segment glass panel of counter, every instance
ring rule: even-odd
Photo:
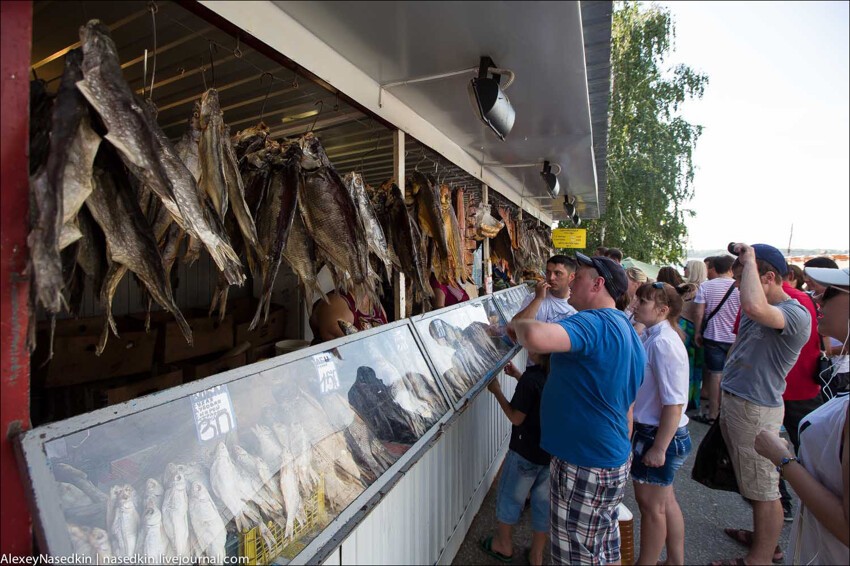
[[[44,519],[41,526],[66,527],[74,552],[94,557],[145,555],[162,564],[162,556],[209,557],[219,563],[226,556],[249,556],[253,563],[287,562],[300,552],[314,537],[448,412],[450,408],[408,324],[401,324],[319,353],[307,354],[276,366],[271,361],[260,363],[257,372],[232,379],[207,378],[218,385],[180,396],[140,411],[125,403],[128,414],[73,432],[79,417],[66,421],[68,434],[47,435],[43,447],[50,473],[39,474],[56,482],[47,492],[35,486],[39,516],[64,517],[64,522]],[[42,495],[58,493],[58,502]],[[26,434],[39,436],[41,428]]]
[[[526,283],[497,292],[493,296],[494,300],[501,311],[505,319],[509,322],[520,310],[523,302],[529,294],[533,292]]]
[[[489,377],[512,356],[518,348],[507,335],[505,321],[490,296],[424,315],[414,320],[414,325],[453,403],[457,403],[467,395],[477,383]]]

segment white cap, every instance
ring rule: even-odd
[[[831,268],[826,268],[806,267],[804,270],[806,275],[820,285],[829,286],[846,287],[850,286],[850,268],[835,269]]]

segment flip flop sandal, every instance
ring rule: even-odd
[[[504,563],[511,563],[513,559],[513,555],[509,556],[503,554],[499,552],[492,549],[493,536],[492,535],[480,540],[479,545],[482,551],[483,551],[490,556]]]
[[[731,538],[743,546],[750,547],[752,543],[753,533],[754,532],[744,529],[725,528],[724,533]],[[782,563],[784,560],[784,553],[778,544],[775,549],[772,561],[775,563]]]

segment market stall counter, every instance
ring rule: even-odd
[[[54,555],[135,556],[162,560],[162,556],[202,557],[216,561],[241,555],[253,563],[323,562],[369,512],[451,423],[461,409],[519,349],[505,334],[505,317],[491,296],[374,329],[230,371],[132,401],[24,432],[17,444],[21,466],[30,482],[29,495],[41,549]]]

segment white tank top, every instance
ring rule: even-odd
[[[837,497],[843,500],[843,481],[840,454],[840,449],[846,416],[849,397],[846,392],[837,396],[805,417],[800,424],[800,462],[811,475]],[[850,564],[850,550],[822,525],[805,506],[801,505],[791,531],[790,552],[794,564]],[[850,450],[850,446],[845,446],[843,450]]]

